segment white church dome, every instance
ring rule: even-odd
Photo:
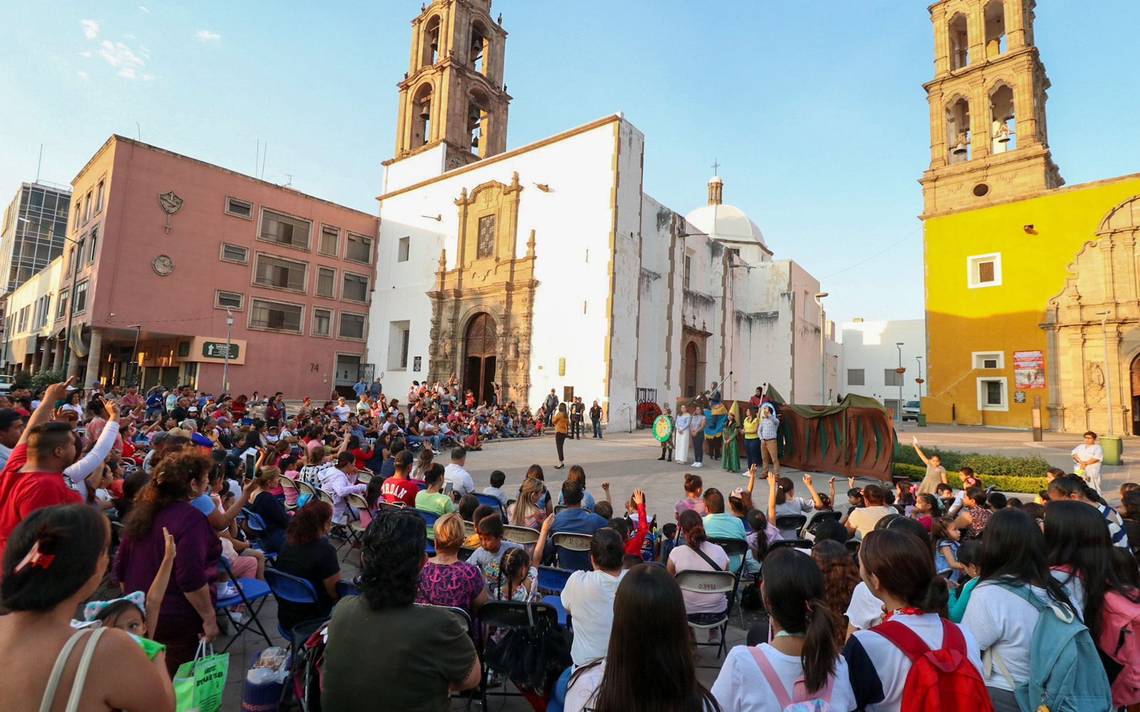
[[[740,209],[732,205],[722,203],[723,180],[718,176],[714,176],[709,182],[709,204],[693,210],[686,216],[686,220],[699,230],[718,240],[728,244],[753,242],[759,245],[766,254],[772,254],[766,245],[760,228]]]

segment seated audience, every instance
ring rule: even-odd
[[[315,501],[308,503],[294,515],[287,529],[284,543],[275,563],[275,569],[309,581],[316,593],[317,602],[313,604],[301,604],[279,601],[278,616],[283,627],[290,630],[304,621],[326,618],[340,596],[338,585],[341,579],[339,562],[335,548],[327,538],[332,528],[332,507],[325,502]]]
[[[464,542],[464,525],[458,514],[452,513],[441,516],[436,522],[434,528],[436,555],[428,560],[421,571],[416,596],[416,603],[462,608],[474,616],[476,612],[489,598],[482,573],[478,567],[470,563],[459,560],[458,553]]]
[[[617,588],[626,572],[622,566],[624,555],[624,542],[620,534],[605,526],[593,534],[590,554],[593,571],[576,571],[571,574],[561,594],[561,602],[574,621],[574,636],[571,651],[574,666],[578,667],[606,656],[614,613],[614,599]]]
[[[873,530],[880,519],[896,512],[892,507],[886,506],[886,491],[878,485],[873,484],[863,487],[861,492],[866,506],[854,509],[849,514],[846,521],[846,528],[858,538],[864,537]]]
[[[683,534],[685,543],[673,548],[667,561],[667,570],[674,576],[686,571],[728,571],[729,558],[722,547],[709,542],[701,518],[694,511],[686,511],[681,513],[678,525]],[[727,597],[718,593],[701,593],[685,590],[683,594],[688,620],[693,623],[700,624],[712,623],[722,618],[728,604]],[[719,639],[719,630],[713,627],[709,631],[710,643]]]

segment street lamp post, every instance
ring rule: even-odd
[[[226,350],[224,355],[223,378],[221,391],[224,393],[228,391],[228,363],[230,359],[232,328],[234,321],[232,309],[227,309],[226,316],[227,333]]]
[[[902,360],[901,349],[905,342],[896,342],[896,346],[898,353],[898,366],[897,370],[898,376],[898,399],[896,411],[896,416],[900,426],[902,422],[903,392],[903,374],[906,372],[902,366]]]
[[[826,393],[826,370],[825,347],[825,315],[822,300],[830,294],[826,292],[819,292],[814,295],[815,301],[819,307],[820,315],[820,343],[819,347],[821,372],[820,393],[820,405],[826,405],[828,401]]]
[[[922,356],[916,356],[917,367],[916,382],[918,386],[918,397],[921,401],[922,393],[922,369],[921,371],[922,363]]]

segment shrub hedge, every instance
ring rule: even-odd
[[[950,473],[956,472],[965,466],[970,466],[978,476],[987,476],[991,478],[999,476],[1034,477],[1043,478],[1050,466],[1048,462],[1039,456],[1021,457],[1013,457],[972,453],[963,453],[951,450],[942,450],[935,448],[922,448],[927,456],[940,455],[942,465]],[[922,463],[914,449],[908,446],[895,445],[893,462],[923,467]]]
[[[998,491],[1035,494],[1047,488],[1047,481],[1045,477],[1031,477],[1004,475],[991,475],[974,471],[985,487],[994,486]],[[893,471],[895,475],[907,476],[914,481],[921,481],[925,474],[925,466],[895,462]],[[962,488],[962,482],[957,472],[947,470],[948,480],[951,485],[957,489]]]

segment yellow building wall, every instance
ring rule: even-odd
[[[1025,403],[1015,403],[1014,351],[1041,351],[1047,360],[1046,334],[1041,328],[1048,300],[1060,293],[1072,262],[1085,242],[1092,240],[1101,221],[1116,205],[1140,193],[1140,174],[1060,189],[1022,200],[927,219],[924,228],[924,251],[928,356],[928,393],[921,404],[930,423],[951,423],[967,424],[1032,428],[1031,411],[1035,396],[1040,396],[1043,426],[1048,428],[1049,389],[1025,390]],[[1001,253],[1001,286],[969,288],[968,257],[991,253]],[[977,377],[1006,377],[1008,411],[980,410]],[[1003,369],[974,370],[973,352],[1004,352]],[[1026,232],[1025,225],[1033,225],[1033,234]]]

